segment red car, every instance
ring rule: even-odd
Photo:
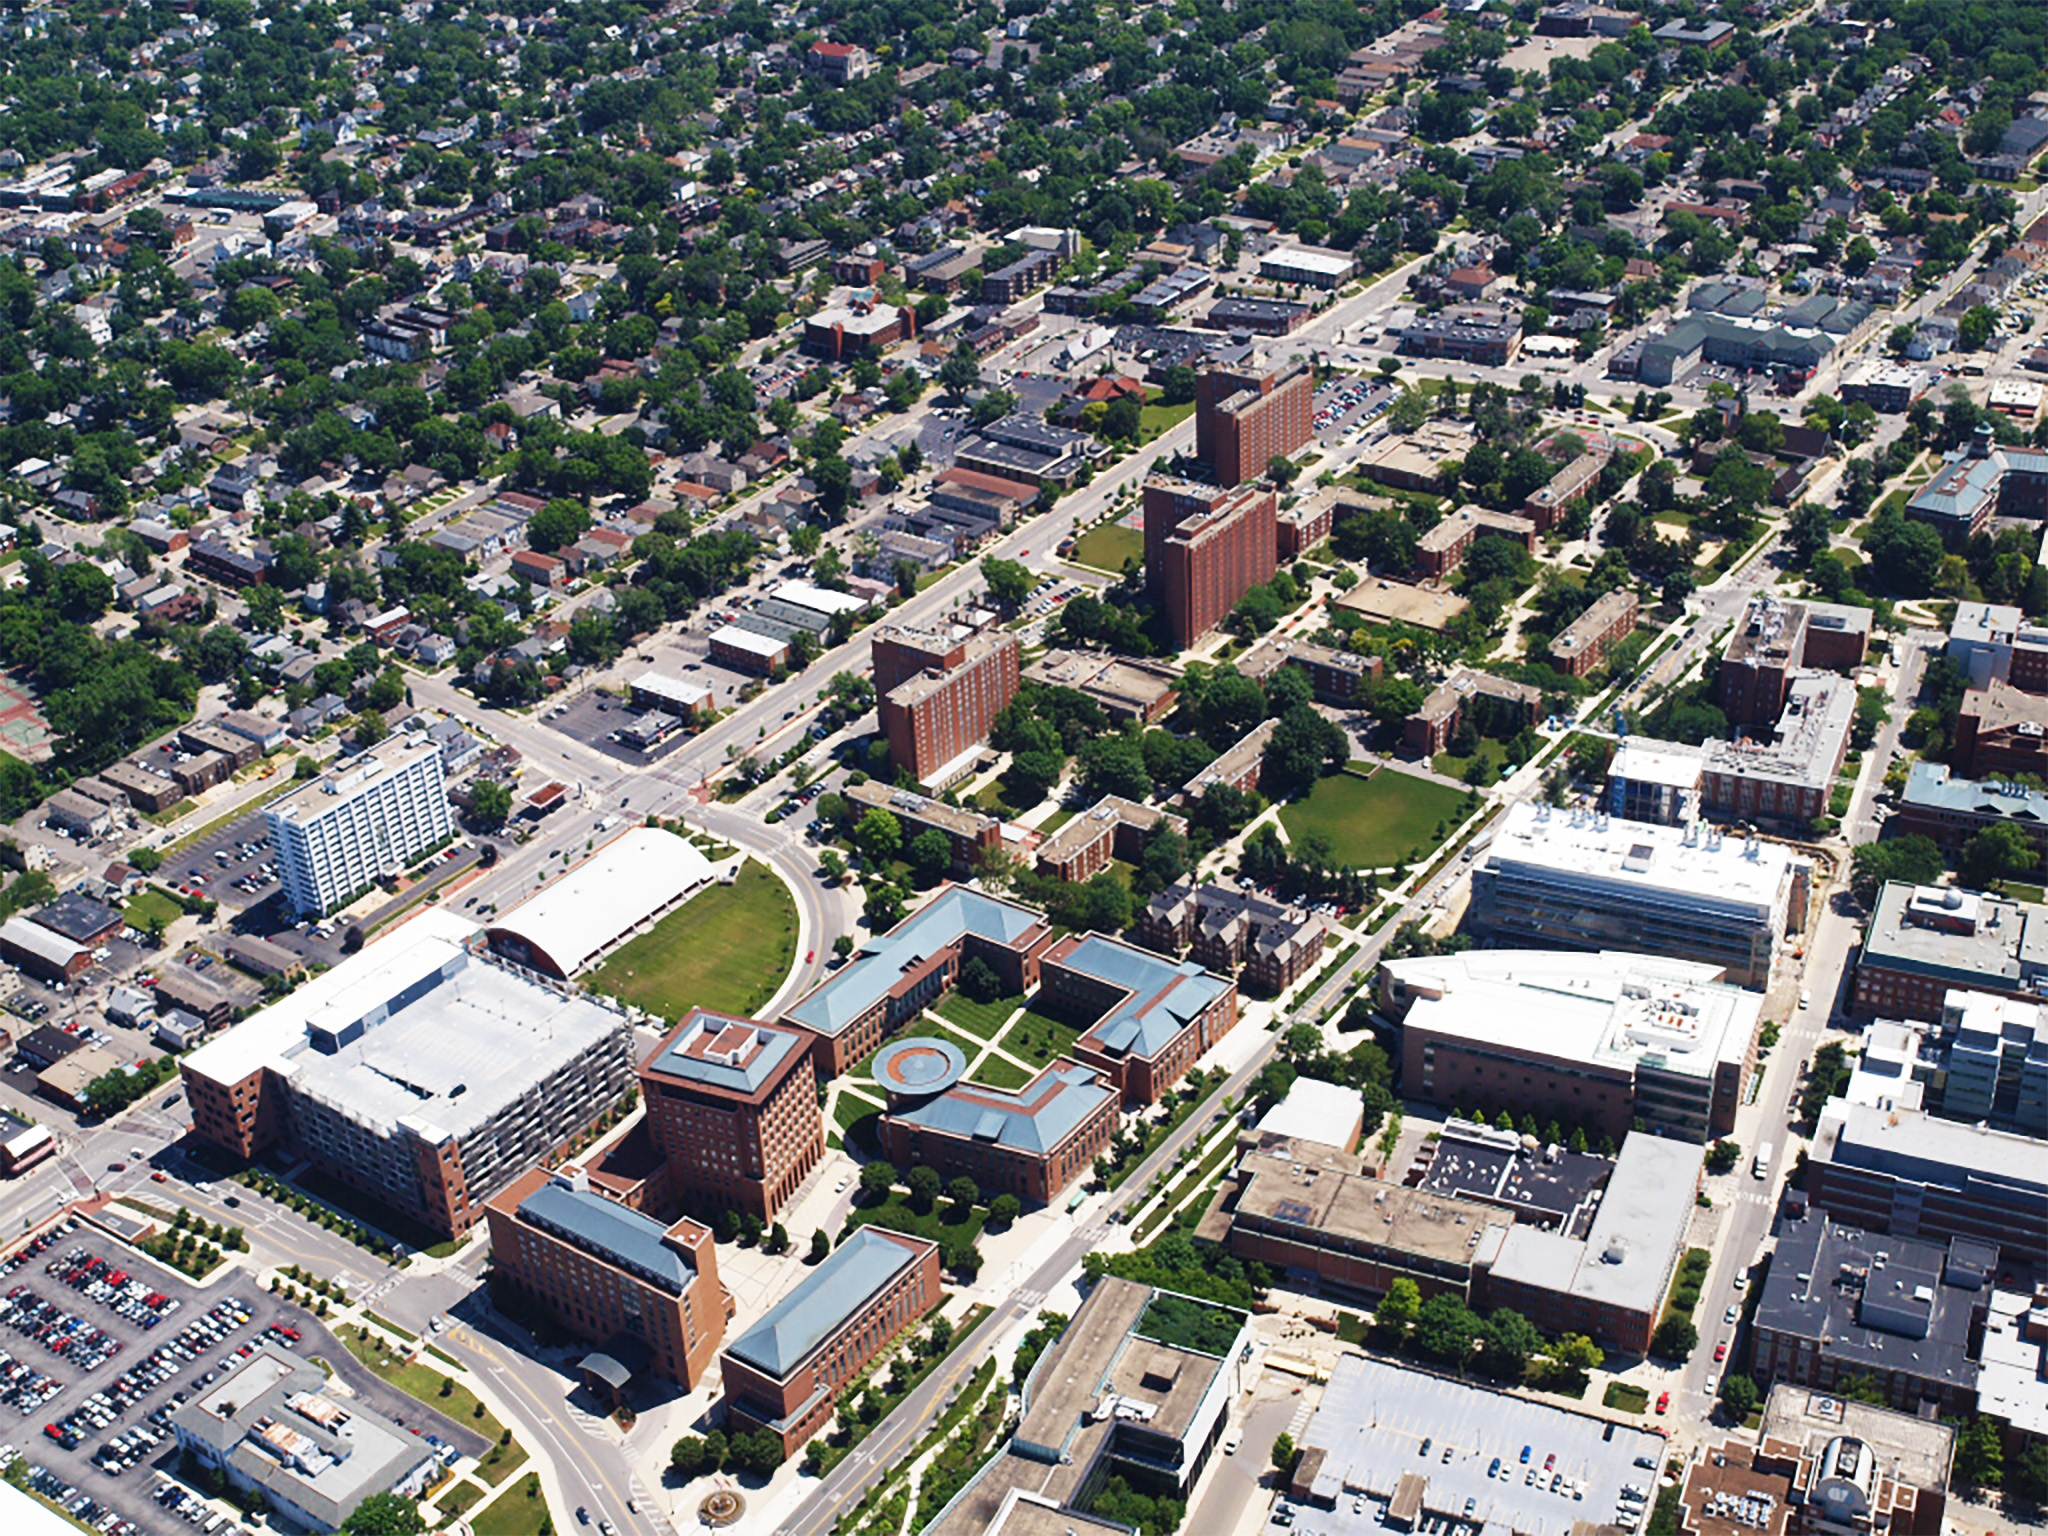
[[[807,951],[805,958],[805,963],[808,964],[813,962],[815,958],[815,949]]]
[[[1713,1358],[1716,1363],[1724,1361],[1727,1355],[1728,1347],[1726,1340],[1716,1344]]]
[[[1670,1402],[1670,1392],[1664,1391],[1658,1398],[1655,1409],[1657,1414],[1662,1415],[1667,1413]]]
[[[164,1183],[168,1181],[168,1177],[166,1173],[161,1170],[152,1171],[151,1178],[153,1182]]]

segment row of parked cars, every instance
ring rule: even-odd
[[[78,1246],[46,1266],[46,1272],[75,1291],[103,1304],[148,1331],[177,1311],[181,1303],[104,1258]]]
[[[101,1505],[89,1495],[40,1465],[31,1464],[28,1469],[27,1486],[59,1508],[75,1522],[104,1536],[141,1536],[134,1523]],[[21,1452],[11,1445],[0,1445],[0,1469],[4,1469],[21,1459]]]
[[[121,1340],[42,1297],[27,1285],[16,1285],[0,1303],[0,1322],[66,1359],[84,1373],[95,1369],[109,1360],[122,1349]]]
[[[52,1376],[0,1350],[0,1404],[12,1408],[26,1418],[64,1390],[63,1384]]]

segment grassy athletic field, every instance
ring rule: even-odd
[[[621,946],[590,978],[591,987],[673,1021],[695,1006],[746,1015],[766,1003],[791,969],[799,922],[793,900],[783,883],[758,861],[748,860],[731,886],[713,885],[661,920],[653,929]]]
[[[1312,831],[1321,830],[1332,839],[1338,859],[1361,868],[1388,867],[1401,861],[1415,848],[1427,853],[1436,843],[1436,823],[1455,820],[1465,797],[1459,790],[1383,766],[1368,776],[1348,770],[1319,780],[1308,798],[1283,806],[1279,816],[1291,839],[1298,841]]]

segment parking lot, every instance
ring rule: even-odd
[[[264,814],[253,811],[222,826],[166,861],[158,877],[163,884],[189,895],[208,897],[226,906],[242,909],[257,906],[277,893],[275,859]]]
[[[436,1435],[470,1457],[484,1454],[486,1441],[374,1377],[308,1313],[260,1290],[250,1277],[238,1273],[202,1290],[135,1254],[91,1221],[72,1216],[45,1229],[0,1263],[0,1440],[0,1463],[21,1455],[30,1465],[31,1484],[110,1536],[202,1525],[213,1509],[186,1492],[194,1510],[175,1509],[164,1485],[175,1483],[178,1458],[168,1419],[192,1394],[233,1371],[266,1340],[306,1356],[322,1358],[364,1404],[421,1436]]]
[[[618,732],[646,713],[609,694],[592,690],[550,711],[545,722],[554,729],[623,764],[642,767],[662,761],[690,741],[697,732],[685,724],[647,751],[618,740]],[[700,668],[690,679],[708,687],[717,687],[722,679],[733,676],[720,669]]]
[[[1339,377],[1328,382],[1315,392],[1314,430],[1319,441],[1327,446],[1374,420],[1393,399],[1391,386],[1359,379]]]

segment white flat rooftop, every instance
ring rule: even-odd
[[[1710,1078],[1721,1063],[1742,1061],[1759,1019],[1762,995],[1720,981],[1721,966],[1614,951],[1591,954],[1529,950],[1475,950],[1451,956],[1402,958],[1383,965],[1417,997],[1407,1017],[1409,1026],[1515,1052],[1626,1070],[1649,1058],[1662,1072]]]
[[[573,975],[626,933],[715,878],[716,868],[696,846],[673,833],[642,827],[625,832],[583,864],[490,924],[493,934],[508,932],[555,961],[565,975]]]
[[[1745,909],[1763,917],[1775,911],[1791,871],[1792,856],[1782,845],[1722,835],[1716,828],[1680,828],[1616,819],[1597,812],[1569,811],[1520,802],[1508,808],[1488,851],[1487,862],[1496,869],[1511,867],[1580,879],[1614,888],[1683,894],[1706,906],[1726,911]]]

